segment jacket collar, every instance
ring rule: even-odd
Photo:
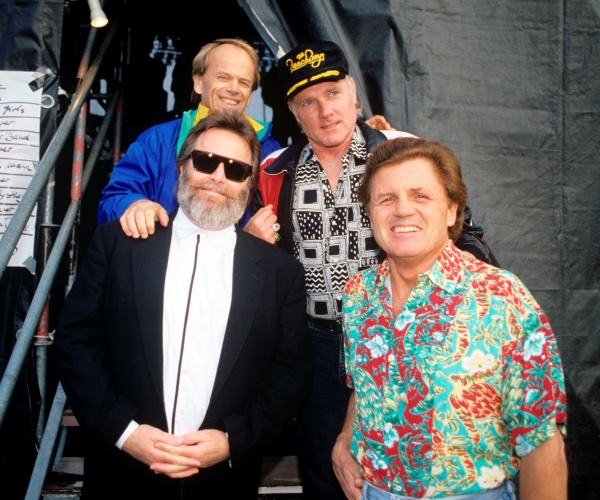
[[[301,139],[284,150],[279,157],[264,169],[264,173],[271,175],[277,175],[284,172],[289,173],[295,172],[297,160],[303,149],[309,142],[304,134]],[[363,121],[359,119],[357,125],[364,137],[367,147],[367,152],[371,153],[375,147],[387,141],[387,137],[381,132],[372,128]]]

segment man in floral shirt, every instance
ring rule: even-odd
[[[348,498],[363,499],[450,498],[485,500],[515,498],[511,479],[520,471],[520,500],[567,499],[567,467],[563,442],[566,420],[566,398],[562,368],[555,337],[544,312],[520,280],[513,274],[470,257],[453,245],[462,225],[467,194],[456,158],[448,148],[434,141],[406,138],[389,141],[378,147],[368,161],[358,197],[368,210],[376,241],[388,256],[383,263],[349,278],[343,296],[343,322],[348,383],[353,390],[346,421],[333,452],[334,468]]]

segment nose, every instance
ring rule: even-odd
[[[395,216],[401,217],[405,217],[413,212],[414,208],[407,196],[399,196],[394,204],[394,208],[393,212]]]
[[[222,182],[226,179],[225,172],[225,163],[221,162],[211,175],[212,178],[217,181]]]
[[[239,82],[235,79],[231,79],[228,83],[227,87],[227,91],[233,94],[239,92],[240,87]]]
[[[327,102],[320,102],[319,105],[319,112],[321,117],[326,117],[332,114],[333,109],[332,108]]]

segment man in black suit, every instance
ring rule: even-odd
[[[85,465],[82,498],[257,499],[262,451],[297,413],[304,399],[311,364],[305,317],[306,297],[302,265],[282,250],[235,227],[258,180],[260,145],[252,128],[244,118],[213,113],[191,130],[176,161],[179,177],[176,188],[179,207],[166,228],[158,225],[154,238],[134,240],[123,233],[117,220],[98,226],[82,266],[60,314],[53,349],[59,376],[70,404],[85,434]]]

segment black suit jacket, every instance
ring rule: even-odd
[[[232,303],[215,381],[206,417],[201,427],[219,429],[228,432],[231,460],[206,469],[189,479],[177,480],[153,473],[148,467],[116,448],[115,443],[132,419],[168,431],[163,396],[162,320],[164,284],[172,231],[173,215],[167,228],[157,227],[157,232],[146,240],[125,237],[117,220],[100,225],[93,236],[84,261],[59,317],[53,348],[53,357],[68,400],[85,434],[85,463],[83,496],[87,498],[251,498],[256,500],[262,451],[299,411],[306,393],[311,362],[310,350],[306,327],[306,297],[303,268],[296,260],[278,248],[239,230],[234,255]]]

